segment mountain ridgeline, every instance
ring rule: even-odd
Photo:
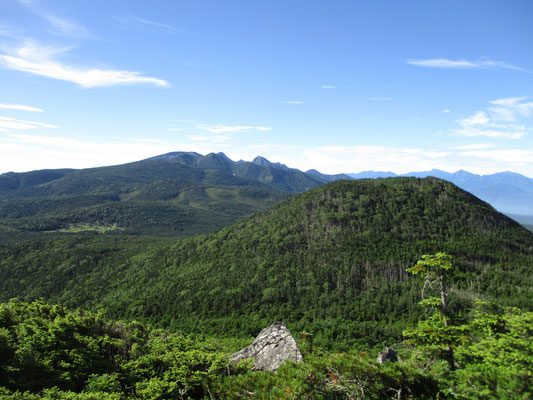
[[[43,233],[78,233],[83,231],[104,232],[119,234],[138,234],[172,236],[188,236],[212,231],[231,224],[245,216],[268,207],[291,196],[291,192],[276,189],[257,180],[245,178],[214,169],[187,166],[180,163],[163,160],[147,160],[118,166],[76,170],[47,170],[16,174],[12,173],[0,175],[0,244],[9,243],[20,237],[41,237]],[[252,164],[261,171],[265,168]],[[315,187],[320,183],[312,181]]]
[[[258,156],[251,162],[233,161],[222,153],[203,155],[192,152],[175,152],[128,164],[79,170],[66,169],[34,171],[25,173],[8,173],[0,175],[0,246],[26,239],[36,240],[45,237],[100,233],[124,235],[132,234],[165,237],[185,237],[215,231],[257,211],[264,210],[293,195],[336,180],[370,177],[374,178],[395,175],[387,172],[368,172],[357,174],[326,175],[314,170],[303,172]],[[448,180],[486,201],[532,229],[528,215],[533,215],[533,180],[518,174],[504,173],[482,176],[461,171],[451,174],[441,171],[433,171],[405,174],[419,177],[434,176]]]
[[[450,306],[458,310],[476,298],[484,298],[530,310],[533,303],[533,277],[530,266],[533,262],[533,234],[477,198],[448,182],[433,178],[391,178],[375,180],[336,181],[298,195],[214,233],[181,240],[170,246],[120,251],[124,239],[114,238],[114,250],[103,237],[79,237],[47,243],[21,244],[0,250],[0,300],[16,296],[24,300],[43,297],[49,301],[75,307],[94,308],[103,307],[115,316],[137,318],[176,330],[234,335],[254,334],[272,321],[283,320],[296,330],[314,332],[317,344],[342,349],[355,344],[375,344],[400,340],[402,330],[423,316],[419,306],[421,282],[404,271],[423,254],[444,251],[455,256],[450,291],[456,299]]]
[[[35,171],[24,173],[8,173],[0,175],[0,245],[15,242],[24,238],[34,239],[51,234],[69,235],[75,233],[89,232],[121,234],[137,234],[182,237],[215,231],[259,210],[263,210],[292,195],[345,176],[331,176],[318,173],[305,173],[259,157],[252,162],[234,162],[222,153],[203,155],[190,152],[176,152],[133,163],[115,166],[77,170],[68,169]]]

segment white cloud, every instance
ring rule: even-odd
[[[533,102],[524,102],[525,97],[518,98],[507,98],[490,101],[488,102],[498,107],[488,107],[486,111],[479,111],[469,117],[460,119],[456,121],[461,127],[453,130],[453,133],[459,136],[470,137],[477,137],[484,136],[494,138],[521,139],[532,130],[523,124],[509,123],[524,118],[530,117],[533,112]]]
[[[469,127],[475,125],[483,125],[487,124],[490,120],[486,115],[485,113],[480,111],[470,117],[465,118],[457,120],[457,121],[461,126],[465,127]]]
[[[498,107],[490,107],[489,109],[493,114],[493,118],[497,120],[506,121],[516,121],[520,117],[530,117],[533,113],[533,102],[524,102],[528,97],[519,97],[517,98],[504,98],[496,100],[490,101],[488,102]]]
[[[442,113],[449,113],[452,111],[448,109],[444,109],[443,111],[442,109]]]
[[[483,149],[495,147],[493,145],[484,143],[480,143],[478,144],[473,144],[460,146],[454,147],[454,150],[470,150]]]
[[[33,40],[26,39],[21,46],[11,47],[3,46],[2,49],[5,54],[18,58],[37,61],[45,61],[53,58],[69,51],[73,49],[73,46],[65,46],[61,47],[57,46],[50,46],[39,44]]]
[[[374,101],[389,101],[393,99],[389,97],[388,97],[370,97],[369,100]]]
[[[235,132],[252,131],[268,131],[272,129],[270,127],[256,126],[227,126],[222,124],[212,125],[199,124],[196,129],[198,129],[218,134],[219,133]]]
[[[10,130],[19,130],[34,129],[39,127],[50,128],[57,128],[57,126],[45,123],[40,122],[32,121],[21,120],[9,117],[0,116],[0,127],[3,131]]]
[[[289,100],[284,102],[287,104],[291,104],[296,105],[306,104],[305,103],[304,101],[296,100]]]
[[[102,87],[125,84],[129,85],[142,84],[148,84],[163,87],[167,87],[171,85],[167,82],[157,78],[143,76],[138,72],[122,70],[107,70],[95,68],[79,67],[66,65],[52,59],[52,57],[67,50],[46,46],[39,46],[35,43],[30,41],[25,44],[11,53],[16,55],[5,54],[0,55],[0,66],[6,68],[30,73],[54,79],[72,82],[86,88]]]
[[[494,138],[521,139],[528,133],[523,131],[506,131],[489,129],[469,128],[465,128],[463,129],[457,129],[453,132],[459,136],[468,137],[480,137],[482,136]]]
[[[193,120],[186,120],[180,119],[175,121],[184,126],[182,126],[167,128],[168,131],[187,132],[187,135],[181,135],[181,137],[185,137],[190,141],[198,145],[217,144],[222,144],[235,138],[235,135],[241,133],[253,133],[270,131],[272,128],[264,126],[246,125],[207,124]]]
[[[34,107],[25,105],[13,104],[0,104],[0,109],[8,109],[24,111],[37,112],[43,112],[43,110],[39,108]]]
[[[507,63],[498,61],[494,61],[486,59],[482,59],[477,61],[459,60],[453,60],[441,58],[436,59],[412,60],[406,60],[407,63],[411,65],[423,67],[437,68],[466,69],[498,68],[523,71],[523,69]]]
[[[326,89],[333,89],[337,87],[333,85],[332,85],[322,85],[321,88]]]

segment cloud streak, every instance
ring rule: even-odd
[[[173,26],[167,24],[141,17],[130,14],[123,16],[117,16],[113,15],[112,17],[115,21],[119,23],[121,27],[129,29],[136,29],[144,27],[154,28],[158,30],[167,32],[171,33],[180,32],[184,32],[184,31]]]
[[[496,107],[490,107],[489,109],[493,114],[493,118],[497,120],[504,121],[515,121],[521,117],[531,117],[533,113],[533,102],[523,102],[528,98],[524,97],[519,97],[517,98],[505,98],[492,101],[489,101],[490,104],[496,105]]]
[[[57,126],[41,122],[22,120],[4,116],[0,116],[0,128],[2,131],[19,130],[34,129],[39,127],[50,128],[57,128]]]
[[[250,131],[260,131],[262,132],[271,130],[271,127],[257,126],[229,126],[221,124],[214,125],[210,125],[198,124],[197,129],[206,131],[217,134],[222,133]]]
[[[86,38],[91,36],[87,28],[67,17],[58,15],[49,11],[41,2],[36,1],[16,0],[17,2],[28,10],[47,22],[49,27],[48,32],[54,35],[75,38]]]
[[[135,85],[144,84],[153,85],[161,87],[170,87],[169,83],[161,79],[144,76],[138,72],[123,70],[104,69],[73,66],[67,65],[53,59],[54,56],[66,51],[65,49],[44,46],[40,46],[28,40],[24,45],[8,53],[0,54],[0,66],[9,69],[25,72],[36,75],[74,83],[85,88],[105,87],[119,85]]]
[[[53,30],[51,33],[56,34],[61,36],[74,37],[86,37],[90,36],[88,30],[83,26],[69,19],[64,17],[60,17],[52,14],[46,13],[39,14],[52,26]]]
[[[406,60],[408,64],[420,67],[437,68],[460,69],[487,69],[491,68],[506,69],[520,71],[525,71],[522,68],[503,62],[484,59],[476,61],[460,60],[453,60],[442,58],[436,58],[438,59]]]
[[[23,111],[36,112],[43,112],[43,110],[42,109],[30,106],[17,104],[0,104],[0,109],[7,109]]]

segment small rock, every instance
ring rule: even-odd
[[[275,371],[286,359],[295,362],[302,362],[303,358],[299,350],[295,340],[286,326],[282,322],[277,322],[261,331],[252,344],[233,354],[230,358],[231,362],[236,363],[245,359],[256,358],[252,370],[264,370]]]
[[[388,347],[386,347],[378,356],[376,362],[382,364],[386,362],[386,361],[397,362],[398,360],[396,351]]]

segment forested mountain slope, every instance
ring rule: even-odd
[[[33,171],[29,173],[0,175],[0,244],[18,237],[47,232],[111,231],[115,233],[191,236],[195,234],[209,232],[231,224],[243,217],[259,210],[265,209],[291,195],[255,181],[214,170],[191,167],[162,160],[146,160],[139,162],[109,167],[78,170]]]
[[[243,161],[235,162],[230,159],[223,153],[213,153],[203,156],[197,153],[191,152],[173,152],[151,158],[150,160],[163,160],[173,163],[178,163],[189,166],[199,168],[203,168],[215,170],[235,176],[256,181],[267,185],[275,189],[294,192],[302,192],[336,179],[335,177],[326,175],[305,173],[278,163],[272,163],[262,157],[257,157],[251,162],[247,162]]]
[[[500,211],[509,214],[514,214],[518,216],[533,216],[533,179],[527,177],[520,174],[508,171],[485,175],[478,175],[462,170],[451,173],[436,169],[428,171],[412,172],[400,175],[390,172],[381,172],[367,171],[356,174],[347,174],[352,178],[358,179],[363,178],[377,178],[401,176],[410,177],[419,177],[421,178],[430,176],[435,177],[449,181],[489,203]]]
[[[179,241],[172,246],[143,251],[117,259],[121,243],[115,242],[116,249],[107,249],[104,238],[75,239],[40,245],[13,246],[0,252],[0,300],[16,296],[26,300],[42,296],[53,302],[90,308],[104,307],[114,315],[144,319],[170,328],[235,335],[255,334],[263,325],[282,319],[295,329],[316,332],[316,343],[341,348],[356,343],[375,343],[398,340],[402,329],[421,317],[422,310],[417,306],[420,296],[421,282],[404,271],[423,254],[445,251],[455,257],[451,290],[458,299],[452,306],[460,309],[462,304],[481,297],[529,309],[533,303],[533,234],[480,200],[450,183],[434,178],[393,178],[375,180],[337,181],[299,195],[215,233]]]

